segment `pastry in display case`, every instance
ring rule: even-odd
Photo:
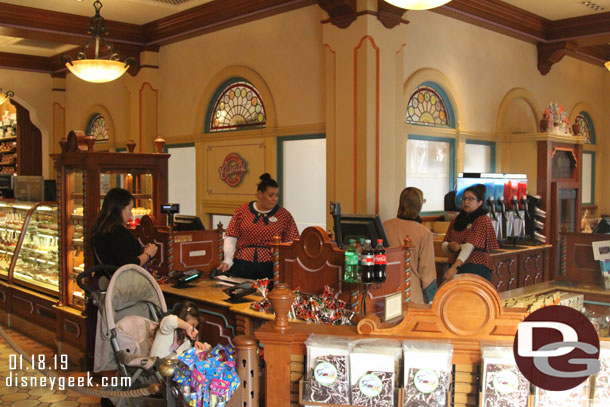
[[[0,277],[8,278],[10,268],[18,242],[22,232],[24,222],[27,217],[28,211],[32,208],[33,204],[21,202],[0,202]]]
[[[13,272],[13,279],[15,283],[52,295],[57,296],[59,289],[59,254],[58,245],[59,241],[58,222],[58,212],[57,205],[42,203],[35,206],[25,224],[23,241],[19,250]]]

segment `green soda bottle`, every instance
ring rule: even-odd
[[[346,282],[357,283],[359,282],[358,263],[358,254],[356,250],[355,243],[355,239],[349,239],[348,244],[345,251],[345,268],[344,279]]]

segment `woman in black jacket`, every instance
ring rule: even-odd
[[[151,243],[143,247],[126,227],[132,216],[131,211],[134,206],[134,197],[129,191],[119,188],[112,188],[105,196],[101,210],[94,222],[91,231],[91,243],[93,250],[95,265],[110,265],[118,267],[128,264],[143,266],[157,253],[157,246]],[[86,309],[88,330],[87,343],[88,356],[93,359],[95,348],[95,337],[97,321],[97,309],[89,300]],[[114,405],[109,399],[102,398],[100,404],[105,407]],[[96,277],[91,283],[92,289],[98,289]]]
[[[143,247],[139,243],[126,227],[132,216],[131,211],[134,206],[134,197],[129,191],[119,188],[113,188],[105,196],[101,211],[93,224],[91,232],[92,238],[91,240],[96,264],[114,265],[118,267],[128,264],[136,264],[143,267],[157,252],[157,246],[151,243]]]

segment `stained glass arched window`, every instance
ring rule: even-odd
[[[452,110],[447,97],[443,90],[438,86],[430,82],[426,82],[418,87],[409,98],[406,115],[406,123],[413,124],[440,127],[455,127]]]
[[[94,113],[91,117],[86,128],[86,134],[91,135],[96,138],[96,143],[101,143],[110,141],[109,140],[108,125],[105,118],[99,113]]]
[[[595,132],[594,127],[592,121],[590,117],[586,112],[582,111],[576,116],[575,120],[575,124],[577,124],[579,128],[579,135],[585,138],[587,144],[595,144]]]
[[[210,132],[232,130],[250,127],[264,127],[266,123],[266,115],[263,101],[257,89],[250,83],[242,79],[229,81],[219,88],[213,107],[209,113],[207,129],[208,128]]]

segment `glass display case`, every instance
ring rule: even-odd
[[[23,239],[19,247],[13,272],[13,283],[58,297],[60,279],[58,242],[59,240],[58,209],[56,204],[46,203],[37,203],[25,221]]]
[[[28,212],[34,205],[30,203],[18,202],[8,202],[0,201],[0,278],[4,279],[8,279],[10,269],[16,248],[18,244]]]

